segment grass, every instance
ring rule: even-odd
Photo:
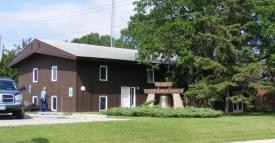
[[[0,142],[11,143],[77,143],[75,142],[84,143],[143,143],[217,143],[233,141],[248,140],[262,139],[275,138],[275,115],[267,114],[262,115],[239,115],[225,116],[218,118],[155,118],[145,117],[131,118],[134,120],[124,121],[100,122],[84,123],[70,124],[48,125],[27,126],[13,127],[0,127]]]

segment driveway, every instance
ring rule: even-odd
[[[9,115],[0,115],[0,127],[3,126],[13,126],[32,125],[52,124],[77,123],[90,122],[107,121],[120,121],[129,120],[127,119],[107,118],[108,117],[104,115],[84,114],[74,114],[71,116],[50,115],[44,115],[30,114],[26,114],[24,119],[17,119],[13,116]]]

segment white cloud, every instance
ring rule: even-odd
[[[23,6],[20,10],[16,12],[4,13],[0,13],[0,32],[3,36],[4,44],[11,48],[13,43],[20,43],[21,39],[30,37],[34,38],[49,39],[64,41],[65,40],[71,40],[76,37],[80,37],[89,33],[93,32],[97,32],[101,34],[106,34],[110,35],[111,4],[111,0],[95,0],[89,1],[79,4],[68,2],[59,4],[55,4],[44,6],[30,3]],[[117,2],[116,15],[116,37],[118,37],[121,29],[124,24],[124,28],[129,20],[130,16],[134,14],[133,9],[134,7],[131,3],[135,0],[121,0]],[[81,31],[81,33],[77,32]]]

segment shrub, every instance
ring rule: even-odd
[[[149,106],[138,106],[140,107],[130,108],[112,108],[108,110],[103,112],[103,114],[110,116],[125,116],[144,117],[154,117],[173,118],[210,118],[219,117],[223,115],[223,112],[221,111],[215,110],[208,108],[196,108],[192,107],[178,108],[177,109],[171,108],[162,108],[159,106],[147,107]]]

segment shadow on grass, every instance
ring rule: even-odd
[[[32,140],[28,141],[16,142],[19,143],[49,143],[49,140],[46,138],[33,138]]]
[[[228,116],[275,116],[275,114],[269,113],[232,113]]]

